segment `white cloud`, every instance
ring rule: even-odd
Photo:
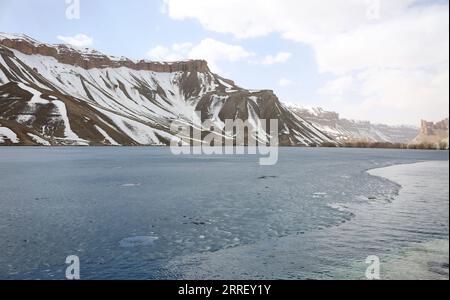
[[[345,77],[340,77],[334,80],[329,82],[323,87],[318,91],[319,94],[335,96],[339,96],[342,95],[352,89],[353,83],[353,77],[351,76],[343,76]]]
[[[265,36],[275,33],[288,40],[305,43],[313,49],[320,73],[326,73],[336,76],[336,80],[329,83],[323,88],[319,90],[319,94],[332,94],[346,100],[347,93],[361,94],[360,105],[353,105],[352,113],[354,118],[359,118],[371,109],[380,110],[378,114],[372,116],[374,120],[386,118],[384,112],[389,111],[410,112],[397,121],[401,123],[406,121],[416,123],[422,118],[436,117],[444,111],[448,113],[448,82],[444,82],[439,78],[448,78],[449,28],[449,4],[411,0],[332,0],[248,0],[244,1],[238,0],[164,0],[167,14],[175,20],[195,19],[206,29],[214,32],[231,34],[240,39]],[[266,63],[275,62],[275,55],[267,59]],[[352,85],[349,77],[354,77]]]
[[[399,124],[406,124],[419,125],[420,119],[435,120],[433,121],[441,120],[448,116],[449,106],[449,70],[448,65],[429,73],[418,70],[386,69],[370,69],[363,72],[353,79],[352,92],[358,91],[360,102],[353,102],[355,96],[347,94],[335,96],[331,95],[330,109],[339,111],[343,117],[350,118],[373,120],[377,122],[394,125]],[[336,97],[342,100],[335,102]],[[353,101],[348,101],[349,97]]]
[[[148,51],[147,56],[155,60],[165,60],[167,56],[171,51],[169,48],[161,45],[159,45]]]
[[[159,45],[150,50],[147,54],[148,57],[154,60],[159,61],[176,61],[183,60],[189,58],[189,53],[193,46],[191,43],[183,43],[179,44],[177,43],[169,47]]]
[[[278,85],[281,87],[287,87],[292,85],[295,83],[291,80],[286,78],[282,78],[278,81]]]
[[[449,71],[448,67],[432,72],[425,72],[418,70],[369,70],[361,74],[362,80],[361,92],[365,99],[360,107],[362,112],[367,114],[373,111],[385,111],[394,112],[398,115],[404,114],[404,119],[410,123],[416,123],[421,119],[425,119],[437,121],[442,119],[448,117],[449,105]],[[385,120],[385,122],[391,123],[396,120]]]
[[[279,64],[286,63],[292,56],[292,54],[288,52],[280,52],[275,55],[268,55],[263,59],[262,64],[267,65]]]
[[[84,47],[89,47],[93,45],[94,41],[94,39],[84,34],[78,34],[74,36],[57,36],[57,38],[67,44],[69,44],[73,46],[81,48]]]
[[[441,63],[448,61],[449,45],[448,33],[449,19],[448,9],[446,10],[441,7],[432,7],[425,9],[417,9],[409,10],[402,16],[383,22],[361,26],[354,30],[317,40],[313,45],[316,52],[317,60],[321,72],[330,72],[336,74],[341,74],[357,70],[374,67],[379,68],[421,68]]]
[[[221,61],[232,62],[237,62],[252,57],[254,53],[246,51],[244,48],[238,45],[231,45],[209,38],[202,40],[199,44],[195,45],[189,43],[173,44],[172,46],[168,47],[160,45],[150,50],[147,54],[151,59],[162,61],[174,61],[188,59],[202,59],[207,61],[212,71],[217,72],[221,71],[218,65]]]
[[[188,1],[182,0],[164,0],[167,12],[171,18],[178,20],[191,19],[197,19],[207,30],[223,33],[231,33],[240,38],[245,38],[262,36],[277,32],[290,39],[305,40],[325,34],[341,32],[351,29],[360,24],[372,22],[371,14],[373,6],[369,3],[375,1],[351,0],[318,0],[314,1],[306,0],[216,0],[192,0]],[[382,2],[379,14],[381,20],[400,13],[415,0],[390,0]]]
[[[212,39],[204,39],[197,45],[192,48],[189,54],[191,58],[200,59],[205,59],[212,62],[223,60],[231,62],[235,62],[253,56],[254,54],[245,50],[243,47],[236,45],[232,45],[228,44]]]

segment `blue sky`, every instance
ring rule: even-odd
[[[67,0],[0,0],[0,32],[23,33],[43,42],[60,43],[78,35],[90,39],[81,44],[109,54],[137,59],[204,58],[210,61],[213,70],[236,81],[242,87],[256,89],[273,89],[282,101],[309,106],[319,106],[340,112],[344,117],[393,124],[418,124],[421,118],[436,120],[448,116],[448,76],[448,1],[380,0],[336,0],[313,4],[309,1],[295,0],[142,0],[122,1],[100,0],[80,0],[80,19],[70,20],[66,18]],[[442,49],[433,51],[423,49],[425,45]]]

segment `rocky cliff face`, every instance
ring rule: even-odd
[[[257,119],[278,119],[280,145],[291,146],[308,146],[332,141],[327,135],[285,107],[271,91],[252,91],[241,88],[231,81],[212,73],[205,61],[199,60],[168,63],[136,61],[108,56],[91,49],[78,49],[69,46],[44,44],[22,35],[0,34],[0,128],[0,144],[41,145],[166,145],[176,138],[169,125],[176,120],[195,126],[192,122],[194,111],[200,111],[202,119],[213,119],[219,128],[225,119],[244,119],[258,128]]]
[[[341,119],[338,113],[326,111],[320,108],[305,108],[293,105],[288,105],[289,108],[298,115],[312,124],[330,137],[339,142],[372,142],[409,143],[417,134],[418,128],[410,126],[390,126],[379,124],[373,124],[367,121],[358,121],[343,119]]]
[[[448,150],[449,144],[449,118],[436,123],[422,120],[421,124],[420,133],[412,140],[411,144],[430,144],[440,148],[447,148]]]
[[[135,70],[159,72],[171,73],[176,72],[209,72],[207,62],[203,60],[194,60],[169,63],[154,62],[142,60],[136,62],[124,57],[119,57],[108,56],[94,50],[86,48],[84,49],[79,49],[66,45],[49,45],[38,42],[26,36],[21,36],[3,35],[3,37],[0,36],[0,44],[8,48],[17,50],[22,53],[28,55],[40,55],[55,58],[59,63],[77,66],[87,70],[92,69],[117,68],[124,67]]]

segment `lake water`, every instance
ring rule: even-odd
[[[381,277],[387,279],[448,279],[449,202],[448,151],[421,151],[354,149],[312,149],[282,148],[276,166],[259,166],[258,156],[173,156],[167,148],[0,148],[0,279],[65,279],[66,256],[76,255],[81,259],[81,279],[364,279],[367,266],[365,259],[373,254],[381,259]]]

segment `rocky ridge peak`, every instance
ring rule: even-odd
[[[429,122],[425,120],[422,120],[421,125],[421,133],[425,135],[432,135],[436,132],[434,131],[448,131],[449,129],[449,120],[448,118],[436,123],[432,122]]]
[[[10,49],[13,49],[27,55],[39,55],[52,57],[61,63],[80,67],[87,70],[96,68],[100,69],[109,68],[115,68],[126,67],[135,70],[149,71],[165,73],[184,72],[193,72],[206,73],[210,72],[207,62],[204,60],[191,60],[172,62],[157,62],[144,60],[134,61],[124,57],[120,57],[109,56],[95,50],[87,48],[78,48],[68,45],[61,44],[55,45],[47,44],[39,42],[25,35],[16,35],[0,33],[0,45]]]

